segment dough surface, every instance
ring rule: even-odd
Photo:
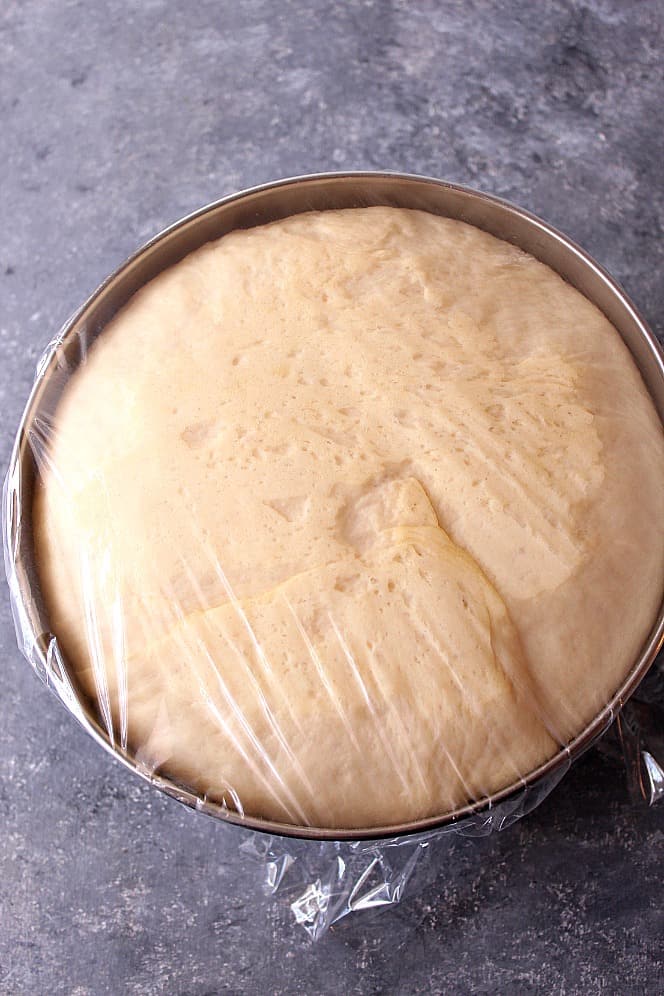
[[[415,211],[378,207],[300,215],[208,244],[153,280],[108,324],[69,383],[52,420],[35,442],[43,467],[33,509],[42,585],[55,635],[117,745],[136,753],[141,764],[248,815],[327,828],[380,827],[444,813],[519,781],[583,729],[622,682],[647,636],[662,598],[664,442],[657,414],[620,336],[596,308],[536,259],[466,224]]]

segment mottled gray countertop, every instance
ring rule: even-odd
[[[5,0],[0,9],[0,411],[0,463],[6,467],[14,431],[42,348],[91,289],[143,240],[187,212],[238,188],[286,175],[337,168],[393,168],[435,175],[502,195],[536,212],[574,237],[621,281],[659,333],[663,330],[662,242],[664,137],[661,48],[663,35],[657,0],[551,0],[535,3],[464,0],[295,0],[91,2],[72,0]],[[508,831],[480,841],[458,840],[431,855],[428,885],[391,910],[348,917],[315,946],[291,923],[285,901],[263,899],[257,867],[238,850],[242,835],[184,809],[125,772],[89,739],[19,657],[5,588],[0,599],[0,990],[3,994],[422,993],[655,993],[664,990],[661,943],[664,808],[639,808],[629,803],[620,766],[594,751],[586,755],[542,806]]]

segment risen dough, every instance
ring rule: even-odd
[[[210,243],[152,281],[107,327],[68,386],[46,435],[35,516],[42,582],[54,632],[118,744],[137,753],[141,763],[250,815],[333,828],[382,826],[442,813],[518,781],[582,729],[617,689],[646,637],[662,595],[664,448],[659,420],[622,340],[599,311],[549,269],[517,249],[470,226],[417,211],[370,208],[302,215]]]

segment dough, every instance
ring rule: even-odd
[[[374,828],[441,814],[519,781],[582,730],[618,688],[643,644],[662,599],[664,446],[661,424],[625,345],[603,314],[547,267],[521,251],[469,225],[420,212],[378,207],[307,214],[230,235],[195,252],[142,288],[97,339],[37,442],[43,470],[33,509],[42,583],[54,634],[118,747],[136,753],[140,764],[247,815],[326,828]]]

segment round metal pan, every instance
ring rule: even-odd
[[[377,828],[346,830],[293,826],[242,816],[210,801],[203,800],[170,778],[145,771],[131,753],[112,743],[92,704],[77,691],[75,677],[61,656],[53,653],[54,642],[39,586],[31,524],[33,487],[38,470],[33,449],[35,432],[53,414],[65,384],[95,338],[141,286],[200,246],[235,229],[248,228],[307,211],[379,205],[418,209],[467,222],[517,246],[544,262],[595,304],[618,330],[630,351],[664,424],[664,357],[656,339],[629,299],[603,268],[565,236],[535,216],[496,197],[431,178],[393,173],[354,172],[307,175],[260,186],[226,197],[186,217],[149,241],[103,282],[66,325],[40,364],[39,372],[20,425],[10,463],[5,496],[5,546],[9,570],[14,574],[13,607],[25,654],[90,733],[101,744],[129,768],[181,802],[216,817],[257,831],[314,839],[378,840],[473,823],[490,813],[527,797],[535,800],[605,730],[642,679],[664,641],[664,604],[660,610],[647,641],[611,700],[579,734],[546,763],[502,791],[452,812],[415,822]]]

